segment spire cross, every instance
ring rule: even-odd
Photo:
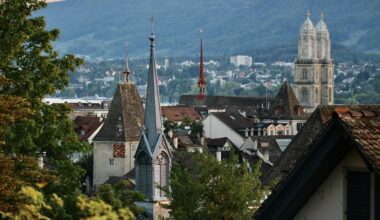
[[[309,8],[307,11],[307,17],[310,18],[311,14]]]
[[[323,20],[324,16],[323,12],[321,12],[320,15],[320,19]]]

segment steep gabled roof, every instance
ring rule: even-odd
[[[275,98],[273,102],[271,107],[272,111],[271,110],[272,117],[275,117],[283,119],[308,118],[307,117],[306,113],[305,115],[302,109],[300,109],[301,105],[295,95],[292,89],[287,82],[286,80],[282,85]],[[276,111],[278,111],[278,114],[276,114]]]
[[[254,124],[247,118],[239,114],[233,113],[221,112],[217,112],[219,113],[213,113],[213,115],[221,121],[227,126],[231,128],[233,130],[237,132],[242,136],[244,136],[245,130],[246,128],[250,129],[254,128]]]
[[[94,116],[78,116],[74,119],[75,131],[80,137],[80,140],[86,140],[100,127],[103,122],[103,118],[98,117]],[[81,133],[82,129],[84,132],[84,134]]]
[[[276,179],[280,179],[288,175],[294,164],[304,153],[307,149],[307,147],[319,133],[324,125],[330,118],[336,106],[325,106],[321,107],[318,107],[309,118],[303,127],[293,139],[286,149],[281,155],[270,171],[263,177],[262,181],[267,184]]]
[[[141,134],[141,128],[143,121],[144,116],[143,115],[144,110],[139,96],[135,85],[127,82],[123,82],[118,84],[106,119],[103,126],[97,135],[95,136],[94,141],[118,141],[122,142],[129,141],[139,141]]]
[[[331,112],[329,120],[323,124],[318,135],[314,137],[312,142],[307,146],[290,171],[276,186],[270,195],[261,206],[256,213],[255,219],[292,219],[315,192],[350,150],[355,149],[362,157],[368,169],[380,175],[380,105],[353,105],[351,106],[333,106],[323,107],[319,108]]]

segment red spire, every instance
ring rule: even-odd
[[[206,96],[205,92],[206,86],[206,82],[204,78],[204,72],[203,55],[203,44],[202,29],[201,31],[200,30],[201,34],[200,53],[200,68],[198,84],[199,92],[199,96],[200,98],[204,98]]]

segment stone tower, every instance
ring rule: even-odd
[[[102,127],[93,140],[94,147],[93,160],[94,158],[93,171],[93,183],[95,187],[102,184],[112,177],[122,177],[133,169],[135,164],[133,156],[134,156],[141,136],[141,129],[144,118],[143,113],[144,109],[136,87],[136,86],[128,80],[128,76],[131,71],[129,70],[128,63],[126,63],[126,70],[124,73],[124,80],[117,85],[109,110],[107,117]]]
[[[147,90],[144,124],[140,141],[135,156],[136,189],[146,196],[146,201],[141,202],[140,205],[144,207],[147,214],[149,214],[151,219],[156,219],[160,216],[168,217],[168,210],[162,208],[159,204],[169,202],[164,192],[160,187],[167,187],[169,183],[169,175],[172,159],[171,147],[163,131],[158,82],[155,57],[155,47],[154,42],[155,38],[152,32],[150,38],[151,43]]]
[[[295,61],[294,88],[297,98],[306,111],[312,111],[319,105],[330,105],[334,103],[334,87],[333,76],[334,66],[330,54],[331,43],[327,26],[323,20],[323,15],[321,15],[321,19],[315,28],[310,18],[310,12],[307,12],[307,18],[301,26],[298,43],[298,56]]]

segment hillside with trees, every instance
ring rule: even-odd
[[[317,1],[285,0],[279,1],[269,0],[185,0],[181,1],[173,0],[154,1],[114,0],[66,0],[52,4],[37,14],[46,16],[48,27],[58,28],[62,30],[61,38],[56,43],[57,48],[63,52],[86,55],[91,57],[114,58],[123,56],[124,48],[128,42],[131,56],[139,57],[147,54],[146,40],[150,30],[149,18],[153,15],[155,19],[154,29],[157,37],[158,56],[192,56],[197,54],[199,45],[199,29],[204,29],[204,49],[206,55],[231,55],[239,53],[243,53],[255,55],[259,51],[270,49],[272,54],[281,53],[280,59],[293,59],[294,56],[286,57],[281,57],[292,51],[288,51],[284,48],[296,46],[299,28],[306,16],[307,8],[312,12],[312,19],[315,24],[319,19],[319,13],[323,11],[325,20],[329,28],[331,37],[334,44],[341,44],[352,49],[367,52],[380,52],[380,41],[377,36],[380,31],[379,19],[380,2],[370,0],[356,1],[352,0],[344,1],[331,1],[325,0]]]

